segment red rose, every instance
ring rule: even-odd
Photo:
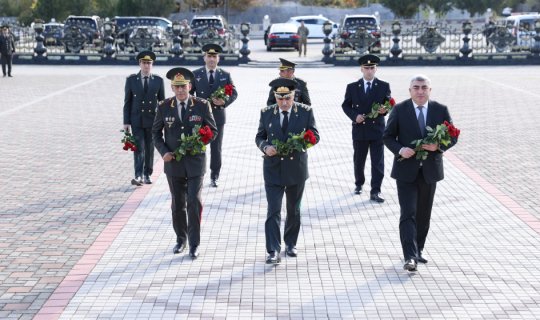
[[[394,98],[390,98],[389,103],[392,107],[396,104],[395,99]]]
[[[314,134],[311,130],[307,130],[304,135],[304,140],[313,145],[317,144],[316,143],[316,138]]]
[[[199,129],[199,135],[201,136],[201,140],[204,144],[208,144],[212,138],[213,137],[213,133],[209,127],[208,126],[204,126]]]
[[[135,152],[136,150],[137,152],[137,147],[136,146],[132,146],[131,149],[131,151]]]
[[[230,96],[233,94],[233,88],[234,88],[232,84],[228,84],[224,86],[224,89],[225,95]]]
[[[460,133],[460,130],[456,128],[453,124],[448,122],[449,121],[444,121],[444,125],[447,127],[449,135],[454,138],[458,138]]]
[[[126,145],[124,145],[123,150],[127,150],[126,151],[130,148]]]

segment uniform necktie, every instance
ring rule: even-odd
[[[213,86],[215,80],[214,79],[214,70],[210,70],[209,72],[210,74],[209,78],[209,82],[210,86]]]
[[[288,111],[282,111],[283,116],[284,116],[282,124],[282,132],[285,133],[286,133],[288,126]]]
[[[371,89],[371,82],[367,82],[366,85],[366,89],[365,93],[368,94],[370,93]]]
[[[181,102],[180,105],[181,103],[181,116],[182,120],[184,119],[186,111],[185,108],[186,110],[185,106],[185,102]]]
[[[148,76],[145,76],[144,78],[144,82],[143,87],[144,93],[147,93],[148,89]]]
[[[422,109],[423,111],[423,106],[418,106],[419,111],[418,120],[419,127],[421,132],[422,136],[425,136],[425,129],[426,125],[425,124],[425,120],[424,115]]]

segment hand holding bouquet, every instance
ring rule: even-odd
[[[127,130],[121,130],[119,131],[124,133],[124,135],[121,141],[124,145],[122,149],[126,151],[130,150],[134,152],[137,151],[136,141],[134,136]]]
[[[377,103],[373,103],[371,110],[371,112],[366,116],[369,118],[377,118],[380,114],[379,110],[382,106],[383,109],[384,107],[385,113],[390,112],[396,103],[394,99],[395,98],[390,97],[389,99],[382,104]]]
[[[211,140],[213,136],[213,132],[211,130],[207,125],[202,127],[198,125],[193,128],[193,135],[188,135],[182,134],[179,140],[181,143],[179,147],[174,150],[174,156],[175,160],[180,161],[184,155],[195,155],[206,152],[206,146]]]
[[[305,152],[309,148],[313,146],[317,143],[316,135],[309,129],[296,135],[289,133],[290,136],[285,143],[277,139],[273,139],[272,143],[275,147],[278,155],[285,156],[295,151],[301,151]]]

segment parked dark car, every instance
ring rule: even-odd
[[[71,43],[76,42],[83,38],[85,46],[88,45],[92,45],[96,47],[101,47],[103,38],[103,24],[101,18],[98,16],[68,16],[64,24],[64,45],[67,42]],[[65,45],[65,52],[77,52],[84,47],[76,45]]]
[[[295,24],[287,23],[279,23],[275,24],[272,24],[269,29],[267,41],[266,46],[267,51],[270,51],[274,48],[292,48],[298,51],[299,40],[299,36],[297,33],[297,27]]]
[[[58,46],[63,44],[62,39],[63,41],[64,35],[64,24],[61,23],[51,22],[49,23],[44,24],[44,29],[43,34],[42,34],[45,40],[44,41],[45,46]]]
[[[362,15],[347,15],[343,18],[338,30],[336,39],[335,48],[335,52],[345,52],[351,50],[357,50],[358,45],[360,40],[364,35],[372,39],[372,44],[368,46],[369,52],[375,53],[379,53],[381,49],[381,44],[380,40],[381,36],[381,30],[380,25],[376,17],[372,15]]]
[[[157,35],[161,43],[165,42],[166,38],[170,37],[172,33],[172,22],[166,18],[149,16],[116,16],[110,20],[115,24],[115,33],[116,43],[120,50],[125,50],[125,47],[129,44],[131,35],[137,35],[136,28],[145,27],[148,29],[159,29],[159,31],[154,31],[150,32]]]
[[[190,25],[192,32],[192,37],[195,45],[202,47],[206,44],[212,43],[222,46],[225,50],[232,36],[229,30],[229,27],[224,17],[220,15],[195,15],[192,19]]]

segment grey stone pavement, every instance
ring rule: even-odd
[[[429,262],[412,275],[403,271],[398,230],[399,209],[394,181],[389,176],[392,156],[386,152],[386,175],[382,188],[387,200],[383,205],[370,202],[366,195],[354,196],[350,123],[340,108],[346,84],[359,78],[358,68],[298,68],[297,75],[308,81],[322,142],[309,150],[311,177],[306,184],[298,258],[283,258],[280,266],[265,265],[264,230],[266,203],[263,186],[261,155],[254,142],[259,113],[266,100],[268,82],[278,74],[276,69],[229,67],[239,91],[239,99],[230,107],[224,140],[222,185],[214,190],[206,183],[203,190],[204,207],[200,258],[194,262],[186,255],[173,255],[174,235],[170,221],[170,197],[160,158],[156,160],[155,184],[138,188],[128,185],[132,175],[132,155],[121,149],[120,134],[124,78],[137,67],[14,66],[14,79],[0,78],[0,319],[277,319],[404,319],[539,319],[540,310],[540,199],[538,86],[540,82],[540,67],[418,67],[380,68],[378,76],[390,82],[393,94],[398,101],[408,98],[408,82],[413,73],[425,73],[434,80],[432,98],[449,105],[455,124],[463,131],[458,145],[445,155],[446,179],[438,184],[431,227],[425,252]],[[164,75],[169,67],[155,67],[155,72]]]

